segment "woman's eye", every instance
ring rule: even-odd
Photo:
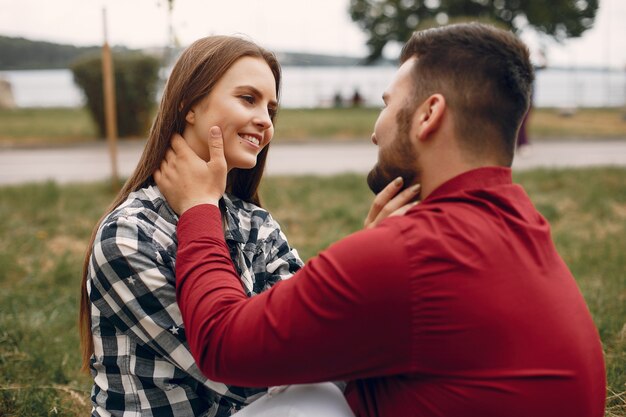
[[[268,108],[268,113],[271,119],[273,120],[275,117],[277,113],[277,110],[273,108]]]
[[[254,104],[255,100],[253,96],[249,95],[241,95],[240,98],[251,104]]]

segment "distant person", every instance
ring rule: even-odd
[[[352,107],[360,107],[362,106],[364,101],[362,96],[358,89],[355,89],[351,99],[351,103]]]
[[[335,108],[339,108],[343,107],[343,98],[340,91],[338,91],[334,94],[333,99],[333,105]]]
[[[236,270],[232,269],[218,204],[227,182],[222,140],[212,137],[210,163],[204,164],[180,141],[154,176],[169,203],[181,216],[178,224],[177,297],[193,353],[202,371],[210,378],[227,383],[254,386],[303,383],[337,379],[350,380],[345,394],[356,416],[537,417],[603,417],[606,385],[601,341],[584,300],[571,273],[555,249],[547,221],[538,213],[521,186],[512,183],[511,170],[517,131],[528,108],[533,74],[526,46],[511,33],[479,24],[461,24],[416,32],[402,50],[401,65],[383,96],[385,105],[375,125],[372,141],[379,146],[378,161],[367,177],[370,188],[379,194],[366,230],[350,235],[316,256],[292,278],[249,300],[241,288]],[[421,202],[402,215],[377,222],[378,211],[400,189],[417,192],[416,183],[421,183]]]
[[[223,130],[225,159],[228,166],[227,192],[221,201],[219,212],[224,224],[222,236],[227,242],[231,265],[238,273],[238,285],[247,297],[260,293],[293,274],[303,265],[296,251],[290,247],[277,222],[260,205],[258,190],[274,129],[273,121],[277,110],[281,71],[275,56],[251,42],[234,37],[213,36],[197,40],[183,52],[172,70],[143,154],[135,170],[94,230],[84,265],[80,314],[83,365],[90,370],[94,380],[91,398],[93,405],[92,416],[228,416],[267,391],[261,385],[245,388],[212,381],[201,374],[189,350],[188,337],[175,297],[176,231],[178,217],[163,197],[151,174],[161,165],[173,134],[183,134],[189,146],[200,159],[209,160],[208,137],[211,125],[219,124]]]

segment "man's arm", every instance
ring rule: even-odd
[[[225,161],[219,128],[214,127],[209,142],[211,161],[206,163],[198,158],[180,136],[172,138],[172,148],[154,176],[158,185],[170,204],[181,216],[178,228],[177,293],[192,352],[206,375],[241,385],[276,385],[299,382],[346,379],[398,372],[407,367],[410,311],[408,307],[407,258],[402,245],[393,245],[399,238],[389,228],[375,228],[347,238],[313,260],[293,278],[260,295],[247,300],[237,279],[222,232],[221,217],[215,202],[224,190],[226,178]],[[396,209],[416,197],[416,189],[410,188],[399,194],[401,181],[396,181],[378,196],[366,222],[366,226],[373,226],[388,214],[386,207]]]
[[[217,206],[201,205],[184,212],[178,227],[179,249],[177,259],[177,296],[192,353],[202,371],[210,378],[233,384],[253,386],[301,383],[330,380],[346,380],[393,374],[410,371],[410,289],[407,277],[407,257],[401,245],[392,245],[398,239],[390,228],[382,227],[360,232],[339,242],[312,260],[292,278],[255,297],[248,299],[239,285],[222,232],[221,220]]]

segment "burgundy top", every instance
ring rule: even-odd
[[[405,215],[387,219],[377,227],[352,234],[316,256],[292,278],[253,298],[247,298],[235,273],[223,235],[219,209],[211,205],[196,206],[183,214],[178,225],[177,295],[192,353],[202,370],[210,379],[243,386],[266,386],[332,380],[349,380],[346,396],[357,416],[554,417],[600,417],[604,415],[605,373],[600,338],[573,277],[554,247],[547,221],[538,213],[521,187],[513,184],[509,168],[489,167],[469,171],[448,181]]]

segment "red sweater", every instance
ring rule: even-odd
[[[512,183],[509,168],[481,168],[461,175],[445,183],[404,216],[389,218],[376,228],[355,233],[328,248],[290,279],[249,300],[242,290],[223,237],[219,209],[210,205],[197,206],[183,214],[178,225],[177,294],[192,352],[202,371],[211,379],[243,386],[264,386],[332,380],[350,380],[346,395],[357,416],[536,417],[600,417],[604,415],[605,375],[600,338],[573,277],[555,249],[546,220],[535,209],[522,188]]]

